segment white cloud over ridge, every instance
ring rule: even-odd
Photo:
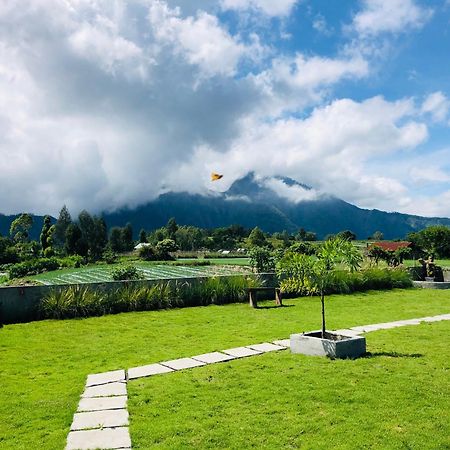
[[[30,3],[21,0],[0,5],[0,213],[14,213],[25,211],[56,214],[64,202],[75,212],[85,208],[94,212],[141,204],[170,189],[203,193],[212,187],[208,181],[210,170],[224,172],[223,190],[239,177],[253,171],[267,177],[278,175],[289,176],[318,189],[309,191],[287,188],[274,181],[269,185],[282,195],[293,200],[313,198],[320,192],[329,192],[361,206],[390,209],[409,208],[412,203],[405,180],[367,169],[373,156],[381,158],[410,151],[428,139],[427,117],[442,122],[448,119],[448,98],[441,92],[432,93],[420,106],[412,97],[390,102],[379,95],[360,100],[333,97],[333,87],[345,81],[362,80],[370,75],[370,61],[359,54],[327,56],[304,53],[272,53],[256,35],[250,40],[230,30],[213,11],[223,8],[281,17],[288,15],[297,1],[227,0],[208,2],[208,10],[202,10],[202,2],[189,1],[189,8],[160,0],[66,0],[37,0]]]

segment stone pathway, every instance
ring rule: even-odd
[[[131,440],[129,432],[129,415],[127,409],[127,382],[130,380],[213,364],[275,351],[286,350],[290,345],[290,339],[283,339],[274,341],[227,349],[220,352],[215,352],[137,367],[126,370],[119,370],[89,375],[68,435],[66,450],[105,449],[131,449]],[[417,325],[423,322],[435,322],[445,320],[450,320],[450,313],[436,316],[361,326],[357,326],[347,329],[335,330],[342,334],[352,336],[373,331],[396,328],[402,326]]]

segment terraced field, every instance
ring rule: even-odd
[[[149,280],[160,279],[170,279],[222,275],[234,275],[238,273],[248,272],[248,268],[222,265],[220,266],[175,266],[160,264],[154,264],[138,263],[136,265],[144,277]],[[81,283],[90,283],[112,281],[111,272],[116,266],[106,266],[93,266],[75,269],[67,269],[50,272],[30,277],[32,279],[46,285],[72,284]]]

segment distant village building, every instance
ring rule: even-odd
[[[380,242],[375,242],[368,245],[369,250],[370,249],[374,247],[379,247],[386,251],[394,252],[399,249],[403,248],[407,248],[411,246],[412,244],[411,242],[407,241],[390,242],[384,241],[378,241]]]
[[[141,243],[137,244],[134,248],[134,250],[140,251],[138,250],[142,249],[140,248],[151,247],[151,244],[149,243]]]

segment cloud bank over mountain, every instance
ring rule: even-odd
[[[328,27],[324,15],[319,30],[312,1],[227,0],[187,1],[139,0],[15,0],[0,4],[0,212],[9,214],[24,211],[55,214],[65,202],[73,212],[85,208],[95,212],[142,204],[169,190],[204,193],[212,189],[225,191],[235,180],[252,171],[264,177],[287,176],[361,206],[421,214],[450,216],[450,203],[441,200],[450,197],[450,168],[447,164],[450,148],[433,140],[450,127],[448,84],[396,96],[382,88],[383,68],[399,55],[391,49],[397,40],[425,29],[435,16],[433,7],[411,0],[396,0],[388,3],[377,0],[356,1],[345,18]],[[333,36],[326,36],[327,48],[319,49],[298,38],[305,31],[297,27],[301,19],[318,37],[323,29],[334,30]],[[316,193],[285,188],[274,181],[273,189],[295,202]],[[212,185],[208,179],[211,170],[225,174],[223,180]],[[424,170],[424,153],[429,161]]]

